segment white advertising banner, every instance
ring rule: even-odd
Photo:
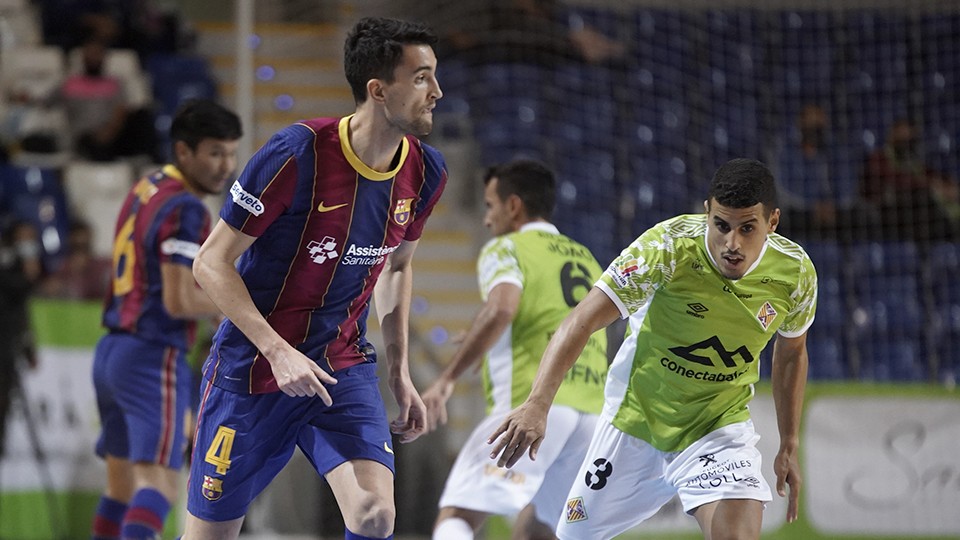
[[[93,351],[88,348],[61,348],[44,346],[38,350],[39,364],[35,370],[22,369],[23,400],[15,397],[7,427],[7,443],[6,454],[0,462],[0,486],[4,492],[35,491],[52,488],[56,491],[88,490],[99,491],[104,484],[105,466],[93,451],[99,431],[99,421],[91,375]]]
[[[810,400],[805,417],[805,435],[803,439],[805,484],[804,499],[810,523],[827,538],[848,534],[871,535],[960,535],[960,399],[887,396],[858,397],[821,397]]]

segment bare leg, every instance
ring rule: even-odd
[[[760,539],[763,505],[760,501],[749,499],[727,499],[706,504],[699,507],[692,513],[698,522],[706,540],[741,540]]]
[[[243,521],[243,517],[229,521],[221,522],[215,522],[203,520],[188,513],[186,521],[185,532],[180,540],[235,540],[238,538]]]
[[[370,460],[359,459],[345,462],[327,473],[325,477],[337,500],[347,529],[356,534],[376,538],[385,538],[393,534],[395,517],[394,492],[394,478],[392,472],[383,464]]]
[[[512,534],[512,540],[556,540],[554,528],[556,524],[549,525],[542,522],[537,519],[535,506],[529,503],[518,515]]]

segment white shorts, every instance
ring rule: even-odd
[[[453,507],[500,515],[514,515],[531,502],[535,505],[538,519],[551,527],[559,518],[576,472],[580,467],[594,431],[598,416],[581,412],[566,406],[552,406],[548,414],[545,438],[539,449],[536,461],[531,461],[527,455],[510,469],[497,467],[496,461],[489,457],[493,445],[487,445],[487,439],[500,425],[509,412],[497,413],[486,417],[471,434],[454,463],[439,502],[439,508]]]
[[[772,500],[771,489],[761,474],[761,456],[755,445],[759,438],[751,421],[732,424],[713,431],[678,453],[660,452],[644,441],[623,433],[605,418],[600,420],[586,457],[571,489],[557,529],[557,536],[562,540],[580,540],[609,539],[650,518],[675,495],[679,496],[685,512],[691,512],[701,505],[724,499],[751,499],[766,502]]]

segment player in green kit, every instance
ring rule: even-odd
[[[456,459],[440,501],[440,511],[432,538],[446,540],[472,539],[489,514],[514,515],[529,505],[517,522],[513,538],[554,538],[553,529],[562,512],[566,496],[583,459],[603,403],[603,390],[607,368],[606,337],[602,331],[585,337],[583,351],[572,360],[573,367],[557,389],[556,398],[543,419],[551,427],[538,461],[524,463],[509,472],[494,466],[482,441],[529,394],[540,360],[551,335],[601,274],[601,268],[587,248],[562,234],[547,220],[553,211],[555,198],[554,175],[540,163],[519,159],[491,170],[485,178],[486,225],[496,236],[483,247],[478,263],[479,281],[484,304],[448,367],[423,395],[430,430],[446,422],[446,403],[453,391],[456,378],[484,357],[483,378],[489,414],[472,434]]]
[[[547,347],[531,394],[488,438],[499,466],[514,467],[528,450],[531,459],[537,458],[548,429],[546,413],[566,373],[591,334],[620,318],[628,318],[628,333],[611,366],[605,391],[605,405],[589,449],[569,495],[556,533],[560,539],[609,539],[648,518],[677,494],[685,511],[697,519],[705,538],[759,538],[764,503],[771,500],[770,488],[761,475],[761,457],[755,446],[757,439],[747,406],[759,375],[759,354],[776,334],[771,377],[781,443],[774,464],[778,494],[788,497],[787,521],[796,520],[801,477],[798,464],[800,419],[807,368],[806,333],[814,319],[817,279],[811,260],[799,245],[775,233],[780,216],[773,176],[761,162],[738,158],[721,166],[714,176],[703,215],[683,215],[660,223],[642,234],[611,263],[589,294],[563,322]]]

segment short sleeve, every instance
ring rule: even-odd
[[[524,280],[516,254],[516,248],[514,242],[508,238],[502,236],[490,240],[482,249],[478,261],[478,278],[482,298],[485,302],[492,288],[502,283],[512,283],[523,289]]]
[[[818,286],[818,281],[815,269],[809,256],[804,254],[801,263],[797,289],[790,295],[794,306],[788,313],[784,322],[777,332],[786,337],[798,337],[808,330],[814,321],[815,315]]]
[[[228,198],[220,211],[220,217],[228,224],[247,235],[258,237],[291,205],[298,178],[298,169],[295,154],[289,149],[288,136],[293,135],[293,130],[308,128],[293,125],[275,134],[250,160],[239,177],[230,188]]]
[[[420,238],[425,225],[428,219],[440,198],[447,182],[447,171],[444,159],[438,150],[422,143],[424,164],[424,181],[420,199],[415,210],[413,220],[406,230],[404,239],[408,241],[414,241]]]
[[[192,265],[201,245],[209,233],[210,223],[210,218],[206,208],[201,201],[185,195],[172,200],[168,203],[169,209],[158,216],[159,222],[155,239],[160,263],[174,263],[188,266]]]
[[[674,241],[666,233],[662,226],[658,225],[644,233],[626,248],[621,253],[606,269],[596,284],[602,290],[614,301],[620,311],[621,318],[626,318],[644,307],[652,298],[655,291],[671,280],[675,266]]]

